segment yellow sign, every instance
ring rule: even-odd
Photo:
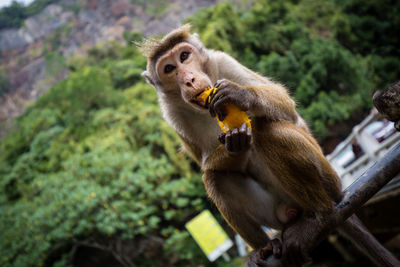
[[[190,221],[185,225],[187,229],[197,243],[206,255],[210,261],[214,261],[216,259],[220,256],[231,247],[233,246],[233,242],[229,238],[222,228],[218,223],[209,210],[205,210]]]

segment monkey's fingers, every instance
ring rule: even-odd
[[[226,96],[224,95],[226,94],[217,92],[213,97],[210,101],[209,107],[209,111],[212,117],[218,116],[219,121],[223,121],[227,115],[227,113],[224,103],[219,100],[220,98]]]
[[[227,134],[223,133],[218,136],[218,140],[219,140],[221,144],[225,144],[225,135]]]
[[[217,92],[218,88],[213,88],[210,93],[206,99],[206,102],[205,102],[207,109],[214,98]]]
[[[277,258],[281,258],[282,254],[282,245],[279,239],[274,239],[270,241],[269,242],[266,247],[263,248],[259,250],[259,254],[261,258],[262,259],[266,259],[270,256],[273,255]]]
[[[217,114],[217,110],[216,112],[214,105],[212,105],[214,99],[217,94],[218,88],[214,88],[210,93],[206,99],[206,103],[205,103],[207,108],[208,108],[210,113],[212,117],[214,117],[218,115],[218,118],[221,122],[223,119],[223,117],[221,113]]]
[[[240,139],[239,132],[237,128],[236,128],[231,131],[228,131],[225,136],[225,146],[228,152],[240,152]]]
[[[230,82],[228,80],[224,79],[219,79],[221,80],[217,80],[214,86],[216,88],[222,89],[223,88],[230,86]]]
[[[236,128],[232,130],[232,144],[233,152],[237,152],[241,151],[240,143],[240,139],[239,130]]]
[[[276,258],[280,258],[282,255],[282,245],[280,240],[275,238],[276,239],[271,240],[270,244],[271,242],[273,249],[273,254]]]
[[[261,258],[260,259],[259,251],[252,251],[250,254],[250,255],[247,262],[246,267],[255,267],[268,266],[268,263]]]
[[[224,137],[220,135],[219,139],[221,143],[225,144],[226,149],[230,152],[243,152],[249,149],[250,148],[251,140],[251,130],[248,128],[246,123],[243,123],[240,128],[241,129],[236,128],[231,131],[229,131],[224,135],[225,141],[220,140]]]
[[[230,131],[228,131],[225,136],[225,146],[227,150],[227,151],[231,152],[235,152],[233,151],[232,136],[232,132]]]
[[[241,146],[242,150],[246,150],[250,148],[251,140],[251,132],[250,128],[248,128],[246,123],[243,123],[240,128],[239,133],[240,131],[240,148]]]

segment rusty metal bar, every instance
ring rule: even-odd
[[[341,202],[336,205],[334,219],[338,222],[342,222],[349,217],[385,185],[400,173],[400,144],[398,144],[381,159],[370,168],[343,192],[344,196]]]

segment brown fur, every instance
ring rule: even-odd
[[[178,133],[186,149],[199,163],[204,171],[203,180],[208,194],[230,225],[254,248],[260,248],[267,245],[268,239],[259,226],[264,225],[280,229],[285,226],[277,217],[276,212],[278,206],[283,204],[314,212],[331,212],[332,203],[341,199],[341,190],[337,175],[329,165],[316,141],[312,138],[304,121],[297,113],[295,103],[283,86],[248,69],[225,53],[206,49],[198,38],[189,34],[189,26],[185,25],[169,34],[160,41],[153,40],[145,42],[143,50],[148,59],[147,69],[143,74],[146,78],[157,90],[164,117]],[[229,94],[231,98],[240,100],[236,104],[252,117],[252,134],[253,144],[245,151],[231,153],[227,151],[226,147],[218,142],[217,137],[221,132],[214,118],[210,117],[207,110],[202,110],[192,103],[193,98],[209,86],[214,84],[218,81],[220,94]],[[185,62],[176,61],[181,51],[191,50],[190,59]],[[164,73],[164,64],[173,64],[175,68],[173,73]],[[177,44],[176,42],[188,43],[188,45]]]
[[[148,59],[147,70],[142,74],[157,90],[163,115],[179,135],[186,150],[193,155],[204,171],[203,180],[207,193],[229,224],[255,249],[260,249],[269,244],[276,252],[277,242],[269,242],[267,235],[261,229],[261,225],[282,229],[290,225],[283,233],[283,253],[290,266],[302,264],[308,252],[305,248],[318,229],[323,214],[331,212],[333,204],[342,198],[340,183],[338,177],[325,158],[319,145],[311,135],[305,122],[296,112],[295,103],[283,86],[253,72],[225,53],[206,49],[196,35],[189,34],[190,25],[184,25],[169,34],[159,41],[152,39],[143,43],[142,50]],[[218,84],[218,91],[216,95],[222,101],[213,100],[208,108],[211,113],[221,114],[224,104],[234,104],[249,114],[252,119],[252,136],[232,130],[230,138],[225,135],[225,147],[218,142],[217,137],[221,132],[214,118],[210,117],[207,110],[200,108],[193,103],[193,99],[206,88]],[[389,254],[383,253],[384,248],[367,236],[360,239],[360,226],[344,227],[347,234],[358,239],[357,243],[369,244],[368,249],[373,258],[387,259]],[[307,212],[302,214],[315,214],[318,219],[302,215],[294,224],[284,218],[288,210],[299,209]],[[260,256],[250,257],[249,266],[259,266]],[[175,69],[171,73],[164,71],[167,64],[173,64]],[[239,147],[239,139],[244,136],[247,138],[244,147]],[[182,52],[191,52],[187,60],[181,60]],[[393,259],[394,265],[399,265],[397,260]],[[262,250],[268,253],[269,247]]]
[[[277,174],[283,179],[278,179],[278,182],[289,196],[293,198],[299,205],[305,209],[312,211],[331,211],[332,207],[332,199],[336,202],[342,198],[340,181],[337,175],[327,161],[322,153],[320,148],[316,141],[309,133],[292,123],[284,121],[266,123],[261,129],[257,129],[255,135],[260,134],[268,138],[254,138],[255,142],[255,147],[264,158],[263,160],[268,163],[273,173]],[[262,141],[262,143],[257,142]]]
[[[175,45],[180,42],[186,39],[190,38],[190,25],[186,24],[181,27],[176,29],[166,36],[160,40],[152,38],[148,39],[143,42],[138,44],[140,51],[149,59],[147,60],[153,61],[156,56],[162,52],[166,51],[170,49]]]

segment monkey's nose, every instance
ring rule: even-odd
[[[195,79],[193,78],[192,77],[191,81],[186,82],[186,85],[189,87],[193,87],[193,86]]]

